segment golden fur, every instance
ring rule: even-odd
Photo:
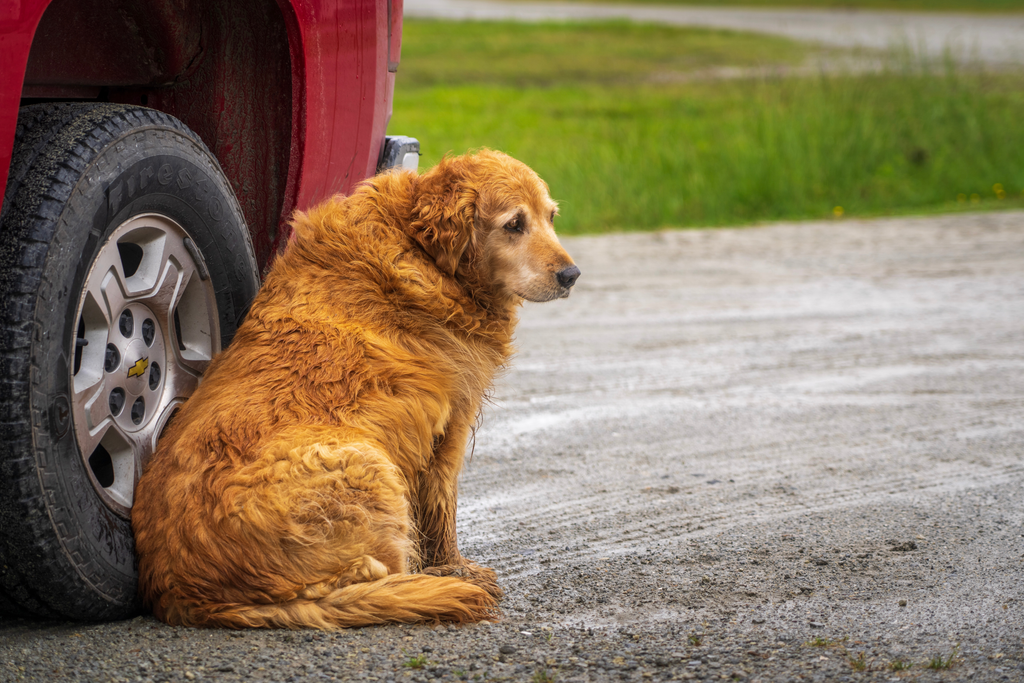
[[[511,340],[519,303],[566,296],[579,272],[555,238],[552,222],[556,208],[542,180],[527,166],[498,152],[446,159],[424,175],[398,171],[372,178],[347,198],[337,197],[294,219],[295,240],[276,261],[232,345],[211,363],[202,383],[165,432],[137,487],[133,517],[143,601],[165,622],[190,626],[332,628],[388,622],[471,621],[493,616],[501,594],[492,571],[464,559],[458,551],[455,527],[457,482],[468,437],[492,379],[512,353]]]

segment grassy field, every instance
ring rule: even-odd
[[[881,74],[708,79],[709,69],[792,66],[812,57],[804,47],[784,40],[725,32],[618,24],[562,25],[480,24],[407,21],[391,131],[416,135],[424,145],[423,169],[447,153],[485,146],[503,150],[531,164],[548,182],[562,206],[559,231],[574,232],[738,224],[765,220],[925,212],[1024,205],[1024,127],[1019,124],[1024,105],[1024,74],[895,67]]]
[[[562,85],[632,85],[660,72],[681,72],[725,66],[750,67],[766,64],[798,65],[812,53],[811,47],[782,38],[717,30],[691,30],[619,21],[588,24],[550,24],[443,22],[405,20],[398,89],[420,89],[430,86],[508,86],[526,89]]]

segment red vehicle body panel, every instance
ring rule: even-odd
[[[248,223],[259,263],[263,269],[288,240],[287,219],[295,208],[303,209],[335,193],[348,193],[356,183],[374,174],[390,115],[399,52],[403,0],[75,0],[0,0],[0,187],[5,187],[20,104],[36,101],[89,100],[139,104],[168,112],[188,124],[213,151],[233,186]]]

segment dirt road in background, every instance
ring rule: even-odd
[[[405,0],[405,17],[463,20],[480,20],[559,21],[625,19],[636,21],[764,33],[837,47],[884,49],[902,45],[932,57],[941,57],[947,52],[959,58],[996,64],[1024,62],[1024,14],[1003,15],[962,13],[874,11],[833,9],[789,9],[652,5],[561,2],[542,2],[487,0]]]
[[[464,627],[381,627],[331,634],[201,631],[168,628],[149,618],[97,626],[0,621],[0,680],[384,680],[641,681],[645,680],[1024,681],[1024,212],[867,221],[841,221],[565,239],[583,274],[570,300],[525,306],[518,336],[520,355],[495,392],[462,482],[460,537],[464,555],[496,568],[507,593],[502,622]]]

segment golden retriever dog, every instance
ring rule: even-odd
[[[212,361],[200,386],[168,427],[138,484],[132,518],[138,556],[140,594],[157,617],[173,625],[328,629],[391,622],[475,621],[493,616],[501,594],[494,572],[461,557],[456,540],[457,481],[469,437],[494,376],[510,358],[518,308],[524,300],[541,302],[567,296],[580,272],[556,238],[552,223],[557,210],[545,184],[529,167],[499,152],[483,151],[471,156],[448,158],[423,175],[399,170],[369,179],[348,198],[337,197],[294,219],[295,239],[274,264],[231,346]]]

